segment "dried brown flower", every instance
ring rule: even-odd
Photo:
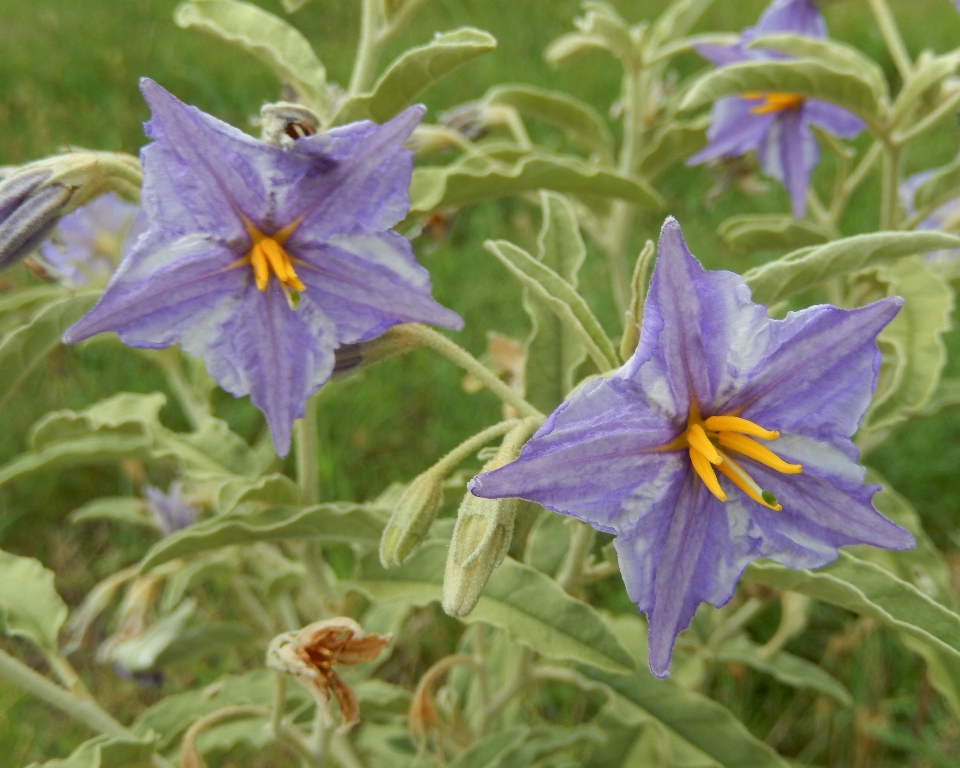
[[[313,623],[296,632],[284,633],[274,638],[267,652],[267,666],[293,675],[313,696],[324,713],[328,724],[333,724],[328,705],[331,695],[335,697],[339,706],[343,722],[339,730],[344,731],[359,721],[359,708],[354,691],[332,670],[335,664],[353,665],[373,661],[391,641],[390,635],[366,634],[359,624],[346,616]]]

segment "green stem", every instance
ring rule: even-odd
[[[835,225],[843,215],[850,198],[863,182],[883,152],[883,143],[877,139],[865,153],[850,175],[844,182],[840,191],[833,199],[829,213],[830,221]]]
[[[351,742],[343,734],[335,734],[332,738],[330,744],[330,755],[345,768],[366,768],[365,764],[357,754]]]
[[[317,430],[318,398],[320,393],[315,393],[306,400],[304,417],[297,422],[296,437],[296,452],[298,483],[300,491],[301,503],[306,506],[317,504],[319,500],[319,446]]]
[[[178,349],[170,348],[162,350],[143,350],[143,354],[160,368],[164,375],[170,388],[191,426],[195,431],[211,416],[209,406],[199,398],[184,376],[181,366],[181,357]]]
[[[380,0],[363,0],[360,37],[348,91],[348,96],[353,96],[369,91],[375,81],[377,68],[383,44],[380,37],[382,22]]]
[[[756,598],[750,598],[742,605],[719,627],[711,634],[707,641],[707,646],[712,649],[717,649],[728,639],[737,633],[761,611],[766,607],[767,601]]]
[[[575,527],[571,534],[569,547],[556,578],[557,583],[567,592],[573,591],[580,585],[582,573],[588,557],[595,541],[596,531],[586,523],[570,519],[569,524]]]
[[[527,401],[517,392],[507,385],[478,360],[463,348],[431,328],[420,324],[412,323],[403,326],[405,332],[411,334],[417,343],[439,353],[473,375],[504,402],[514,407],[522,416],[543,418],[543,414]]]
[[[867,0],[887,48],[903,80],[906,81],[912,73],[912,63],[893,16],[885,0]]]
[[[495,695],[489,706],[484,709],[482,714],[480,732],[486,732],[493,717],[515,696],[525,688],[531,677],[531,667],[533,659],[533,652],[525,646],[521,646],[516,653],[514,670],[510,678]]]
[[[960,103],[960,91],[953,94],[925,117],[905,131],[894,134],[893,143],[902,146],[911,142],[927,131],[933,128],[942,120],[952,115]]]
[[[137,740],[139,737],[115,719],[92,700],[83,700],[79,699],[63,688],[47,679],[4,651],[0,649],[0,676],[69,716],[97,733],[121,739]],[[173,768],[161,755],[152,755],[152,761],[157,768]]]
[[[493,425],[472,436],[454,448],[435,463],[429,471],[438,472],[443,478],[447,475],[458,465],[468,457],[496,438],[509,432],[520,423],[518,419],[509,419]]]
[[[900,148],[893,145],[888,145],[884,148],[883,159],[881,197],[880,230],[894,230],[898,228],[899,222],[899,202],[898,193],[900,158]]]

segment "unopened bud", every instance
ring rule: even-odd
[[[442,483],[443,477],[441,472],[429,470],[415,478],[403,492],[382,535],[380,545],[380,560],[385,568],[400,566],[413,554],[425,537],[439,510],[443,500]]]
[[[59,184],[44,185],[52,174],[48,171],[30,171],[17,174],[0,184],[0,269],[4,269],[20,261],[46,238],[58,221],[71,197],[71,189]]]
[[[279,102],[265,105],[261,109],[259,122],[261,129],[261,140],[267,143],[288,151],[298,139],[316,134],[321,121],[314,111],[301,104],[286,102]]]
[[[410,351],[418,346],[417,338],[407,330],[407,324],[400,324],[389,329],[382,335],[369,341],[356,344],[344,344],[335,350],[335,360],[332,378],[343,377],[358,370]]]

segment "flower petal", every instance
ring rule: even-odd
[[[800,109],[788,109],[778,114],[769,133],[758,151],[758,158],[764,172],[782,182],[791,198],[792,211],[794,218],[804,218],[806,211],[806,196],[810,176],[819,158],[819,150],[816,140],[808,126],[804,124]]]
[[[708,144],[705,148],[687,160],[687,165],[694,165],[718,157],[733,157],[758,148],[774,124],[776,113],[756,114],[751,112],[758,102],[735,96],[731,96],[716,100],[711,110],[711,121],[707,132]]]
[[[730,398],[757,366],[765,349],[763,342],[769,322],[764,308],[750,300],[750,291],[739,275],[723,271],[707,272],[688,251],[677,221],[671,217],[666,220],[661,232],[657,257],[644,310],[641,340],[634,357],[624,366],[622,375],[631,378],[642,390],[646,399],[680,427],[685,426],[693,395],[703,413],[714,413],[713,404]]]
[[[327,243],[311,243],[297,233],[289,242],[290,252],[303,263],[296,267],[311,297],[335,323],[340,344],[355,343],[377,337],[394,324],[409,322],[422,322],[460,330],[464,324],[458,315],[431,299],[429,273],[416,260],[409,240],[393,231],[370,233],[355,231],[332,236]]]
[[[804,102],[802,109],[804,120],[832,134],[845,138],[853,138],[866,128],[865,122],[848,111],[831,103],[815,99],[809,99]]]
[[[822,439],[838,436],[846,438],[854,433],[871,399],[880,365],[880,355],[875,337],[894,317],[902,304],[902,299],[890,297],[858,309],[848,310],[822,305],[791,313],[782,320],[770,320],[765,336],[762,359],[748,375],[739,392],[716,405],[717,413],[739,411],[742,416],[767,428]]]
[[[827,35],[825,23],[818,7],[812,0],[773,0],[761,16],[756,26],[745,30],[743,35],[746,40],[761,36],[782,32],[824,39]]]
[[[677,437],[677,430],[642,401],[642,395],[631,382],[597,380],[581,389],[559,408],[524,447],[518,460],[499,469],[478,475],[468,486],[475,495],[487,498],[520,497],[537,502],[554,511],[584,520],[599,530],[615,533],[635,527],[653,501],[663,498],[678,474],[687,471],[680,452],[650,452]]]
[[[357,229],[373,232],[388,229],[404,218],[409,210],[409,187],[414,155],[401,146],[422,119],[426,108],[415,104],[380,127],[366,120],[296,141],[290,155],[308,158],[318,154],[334,161],[333,166],[319,166],[302,176],[288,193],[289,220],[305,217],[298,231],[303,237],[322,241],[337,233]]]
[[[739,44],[735,45],[698,44],[693,47],[699,55],[711,62],[714,66],[719,67],[748,60],[752,58],[746,50]]]

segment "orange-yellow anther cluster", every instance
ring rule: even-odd
[[[754,439],[772,440],[779,437],[779,432],[768,430],[748,420],[735,416],[712,416],[702,420],[695,406],[688,417],[688,427],[679,440],[679,447],[686,447],[694,470],[710,491],[721,501],[726,501],[727,497],[718,480],[716,472],[720,472],[751,499],[774,511],[780,511],[782,507],[771,494],[760,488],[739,463],[728,454],[734,452],[752,459],[781,473],[794,474],[802,472],[802,466],[798,464],[789,464]]]
[[[779,112],[800,107],[804,101],[804,97],[790,93],[772,92],[768,93],[756,92],[742,93],[742,97],[748,99],[762,99],[761,103],[751,108],[751,114],[766,114]]]
[[[243,219],[251,242],[251,249],[242,261],[251,265],[257,286],[260,291],[265,291],[272,273],[285,288],[303,291],[305,287],[293,267],[292,259],[283,247],[286,241],[299,223],[299,220],[270,235],[266,235],[258,230],[249,220]]]

